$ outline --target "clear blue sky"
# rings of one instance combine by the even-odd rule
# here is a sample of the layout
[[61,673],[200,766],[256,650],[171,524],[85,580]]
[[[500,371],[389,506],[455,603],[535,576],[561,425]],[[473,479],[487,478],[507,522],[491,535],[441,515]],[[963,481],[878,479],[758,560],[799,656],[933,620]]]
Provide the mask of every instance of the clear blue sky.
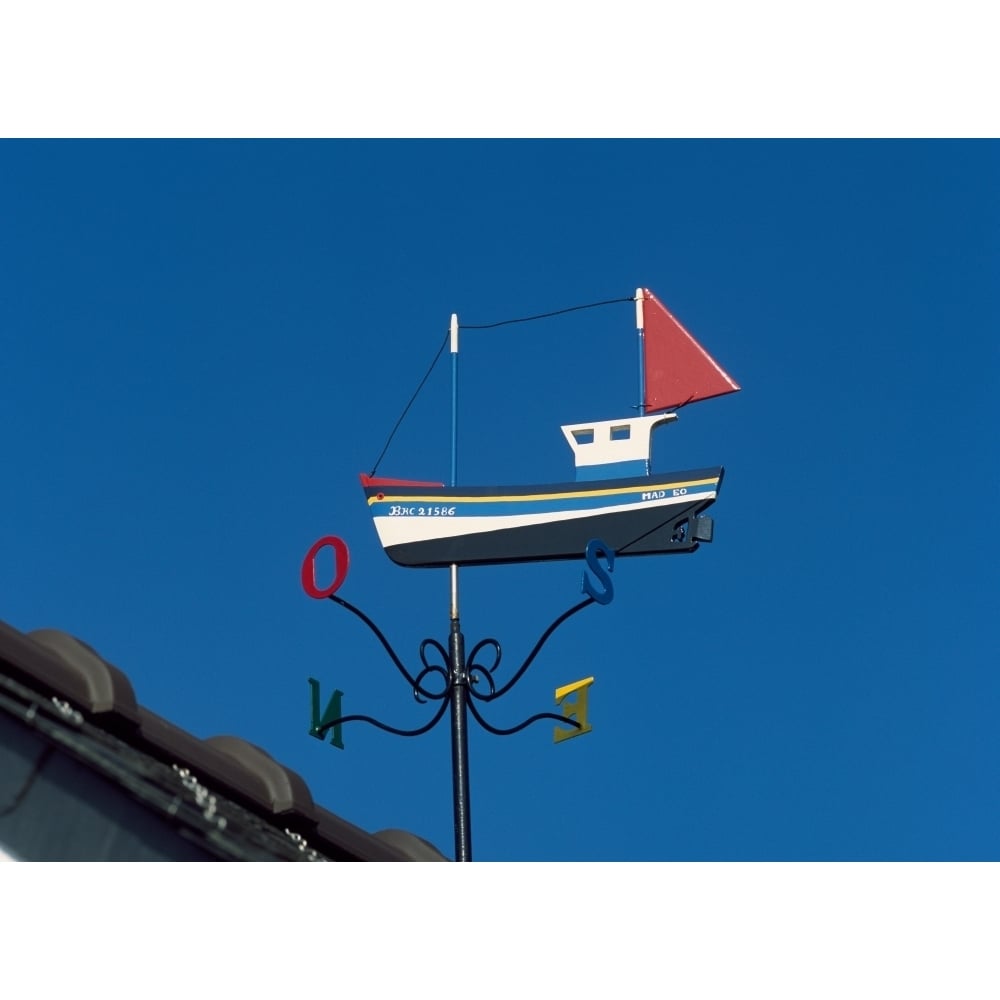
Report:
[[[344,709],[415,727],[428,717],[357,619],[299,590],[299,563],[311,542],[329,532],[348,541],[353,564],[341,594],[373,616],[411,666],[423,637],[447,640],[448,572],[395,568],[379,548],[356,475],[370,468],[457,312],[462,323],[487,323],[653,289],[744,388],[740,394],[691,406],[656,438],[658,469],[725,465],[714,543],[691,556],[619,561],[612,605],[588,608],[560,630],[518,687],[488,712],[498,726],[553,708],[554,688],[592,674],[591,734],[554,746],[549,723],[502,740],[472,726],[472,848],[475,859],[997,859],[1000,691],[995,630],[998,571],[996,428],[1000,145],[984,142],[6,142],[0,143],[0,335],[3,341],[0,617],[21,630],[54,626],[78,635],[131,676],[140,702],[200,736],[234,732],[304,775],[319,803],[368,830],[401,826],[453,851],[448,726],[412,741],[349,725],[342,753],[309,737],[309,676],[345,692]],[[626,304],[462,337],[460,479],[465,484],[560,481],[573,473],[559,423],[622,415],[635,401],[633,308]],[[547,624],[579,598],[581,565],[568,563],[463,572],[462,617],[468,646],[489,635],[501,640],[508,677]],[[450,379],[440,363],[379,468],[386,476],[448,478]]]

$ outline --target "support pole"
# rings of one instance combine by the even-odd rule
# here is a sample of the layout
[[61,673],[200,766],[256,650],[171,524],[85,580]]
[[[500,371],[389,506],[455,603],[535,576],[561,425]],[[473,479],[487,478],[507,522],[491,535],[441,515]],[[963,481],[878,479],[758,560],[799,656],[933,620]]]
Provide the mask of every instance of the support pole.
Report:
[[451,732],[455,841],[455,861],[471,861],[471,825],[468,757],[467,704],[468,690],[468,676],[465,663],[464,638],[458,618],[452,620],[449,647],[450,670],[452,679],[451,700]]
[[[451,700],[451,735],[453,799],[456,861],[471,861],[471,831],[467,715],[468,677],[465,660],[464,639],[460,626],[458,588],[458,566],[451,564],[450,632],[449,639],[449,665]],[[458,470],[458,428],[457,405],[458,353],[458,314],[451,314],[452,400],[451,487],[457,486]]]

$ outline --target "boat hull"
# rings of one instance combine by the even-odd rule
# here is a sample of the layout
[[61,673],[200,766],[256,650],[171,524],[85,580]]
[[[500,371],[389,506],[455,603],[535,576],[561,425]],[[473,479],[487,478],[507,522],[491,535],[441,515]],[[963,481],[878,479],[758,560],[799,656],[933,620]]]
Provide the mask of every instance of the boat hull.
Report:
[[392,562],[408,567],[438,567],[452,565],[492,565],[582,558],[589,540],[598,538],[619,556],[693,552],[707,533],[695,530],[697,517],[715,501],[724,474],[721,467],[620,479],[513,487],[448,487],[425,484],[407,484],[363,479],[365,493],[381,544]]

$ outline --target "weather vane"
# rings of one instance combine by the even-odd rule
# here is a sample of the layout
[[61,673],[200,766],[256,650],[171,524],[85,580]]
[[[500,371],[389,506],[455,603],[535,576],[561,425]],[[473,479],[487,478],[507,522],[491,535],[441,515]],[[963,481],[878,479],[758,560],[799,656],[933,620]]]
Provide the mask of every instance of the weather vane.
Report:
[[[428,723],[413,730],[397,729],[369,716],[343,714],[343,692],[335,691],[323,709],[319,681],[310,677],[312,720],[309,734],[343,749],[342,726],[360,720],[399,736],[419,736],[433,728],[450,709],[456,861],[472,860],[468,750],[468,714],[493,735],[511,735],[540,720],[555,720],[555,743],[590,731],[587,706],[592,676],[555,689],[557,712],[541,712],[506,730],[491,725],[476,705],[491,703],[510,691],[526,672],[549,637],[565,621],[592,603],[607,604],[613,599],[612,571],[617,557],[691,552],[713,537],[713,520],[703,513],[717,498],[724,470],[720,467],[661,473],[651,469],[651,435],[656,427],[677,420],[676,410],[689,403],[738,391],[740,387],[648,289],[638,288],[634,296],[507,322],[540,319],[584,308],[634,301],[639,345],[639,402],[634,413],[617,419],[565,425],[561,428],[575,458],[576,481],[522,486],[458,486],[458,316],[453,314],[447,340],[451,353],[451,480],[449,484],[376,477],[375,470],[360,479],[379,540],[388,557],[401,567],[450,569],[450,627],[447,645],[427,638],[419,646],[420,670],[410,672],[369,616],[337,594],[349,571],[349,549],[342,539],[328,535],[312,545],[302,564],[301,583],[309,597],[331,600],[360,618],[375,635],[419,703],[438,703]],[[583,592],[586,597],[555,618],[506,684],[497,681],[502,649],[495,638],[482,639],[467,654],[459,616],[459,567],[537,562],[584,559]],[[333,581],[323,586],[317,580],[316,557],[327,547],[333,551],[335,569]]]

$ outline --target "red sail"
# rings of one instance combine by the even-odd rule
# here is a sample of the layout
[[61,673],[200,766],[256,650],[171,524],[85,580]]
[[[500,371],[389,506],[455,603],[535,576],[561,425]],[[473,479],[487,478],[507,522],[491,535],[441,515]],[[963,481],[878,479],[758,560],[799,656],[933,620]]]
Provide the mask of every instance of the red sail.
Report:
[[701,346],[674,316],[648,289],[644,289],[643,313],[644,335],[645,403],[647,413],[676,408],[688,403],[738,391],[740,387]]

